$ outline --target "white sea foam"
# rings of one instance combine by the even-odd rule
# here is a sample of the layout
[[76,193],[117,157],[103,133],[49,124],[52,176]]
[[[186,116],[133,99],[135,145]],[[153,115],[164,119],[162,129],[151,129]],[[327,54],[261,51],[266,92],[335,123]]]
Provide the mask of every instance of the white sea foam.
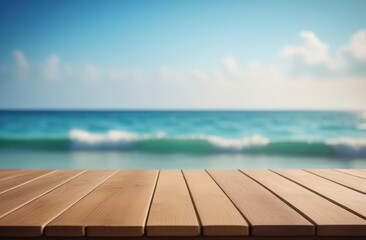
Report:
[[228,139],[215,136],[201,136],[201,140],[206,140],[218,148],[221,149],[238,151],[243,150],[248,148],[259,147],[267,145],[270,141],[269,139],[259,136],[255,136],[247,138],[233,139]]
[[247,138],[234,139],[218,137],[219,136],[195,135],[181,136],[169,137],[166,133],[162,132],[152,135],[140,135],[123,131],[115,130],[111,130],[105,133],[92,133],[84,130],[74,129],[69,132],[69,137],[72,142],[74,147],[79,148],[98,148],[131,147],[135,142],[146,140],[157,140],[161,139],[178,140],[188,140],[207,141],[220,150],[235,151],[240,151],[247,148],[258,147],[267,145],[270,141],[266,138],[259,136],[255,136]]
[[357,129],[362,130],[366,130],[366,123],[361,123],[357,125]]
[[326,141],[326,145],[327,144],[334,146],[335,150],[343,155],[350,156],[366,156],[366,139],[364,138],[340,138],[336,139],[331,139]]
[[299,154],[301,154],[301,149],[312,149],[314,155],[317,155],[317,150],[323,155],[324,148],[319,149],[319,144],[324,147],[331,146],[335,151],[329,153],[333,157],[332,153],[342,156],[357,157],[366,157],[366,138],[348,138],[328,139],[323,142],[299,141],[276,141],[260,136],[255,136],[244,138],[225,138],[217,136],[201,135],[169,136],[163,132],[152,134],[139,135],[134,133],[116,130],[111,130],[105,133],[94,133],[79,129],[75,129],[69,132],[69,137],[72,143],[73,149],[111,149],[116,150],[133,149],[139,151],[146,151],[147,149],[142,146],[136,147],[136,143],[155,142],[153,146],[158,151],[166,146],[176,148],[178,152],[182,150],[180,146],[184,145],[188,152],[199,142],[203,143],[207,143],[213,147],[217,152],[230,152],[237,153],[255,150],[260,153],[262,148],[266,148],[270,144],[272,147],[267,154],[285,154],[294,148],[298,149]]
[[124,147],[128,147],[135,141],[139,139],[138,135],[126,132],[114,130],[111,130],[106,133],[92,133],[84,130],[76,129],[70,130],[69,137],[72,142],[74,148],[107,148]]
[[357,129],[362,130],[366,130],[366,112],[360,112],[358,116],[359,123],[357,125]]

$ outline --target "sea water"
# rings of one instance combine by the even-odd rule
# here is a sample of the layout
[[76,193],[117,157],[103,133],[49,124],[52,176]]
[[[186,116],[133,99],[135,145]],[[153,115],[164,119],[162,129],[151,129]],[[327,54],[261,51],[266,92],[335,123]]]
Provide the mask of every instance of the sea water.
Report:
[[366,112],[314,111],[0,111],[0,168],[366,168]]

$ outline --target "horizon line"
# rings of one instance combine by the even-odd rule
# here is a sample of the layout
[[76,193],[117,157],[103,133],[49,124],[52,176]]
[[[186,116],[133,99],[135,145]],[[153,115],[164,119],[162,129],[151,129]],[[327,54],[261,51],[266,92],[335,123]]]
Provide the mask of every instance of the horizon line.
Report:
[[277,112],[284,111],[317,111],[319,112],[324,111],[343,112],[347,112],[366,111],[366,109],[313,109],[309,108],[299,109],[288,108],[290,109],[282,108],[271,109],[261,108],[234,108],[230,109],[216,108],[175,108],[177,109],[171,108],[102,108],[43,108],[0,108],[0,112],[67,112],[65,111],[74,112],[129,112],[127,111],[134,112],[141,112],[145,111],[156,112],[189,112],[187,111],[196,112],[213,112],[218,111],[223,112],[236,111],[240,112],[241,111],[249,111],[247,112],[254,111],[252,112],[259,111],[267,112],[274,111],[279,111]]

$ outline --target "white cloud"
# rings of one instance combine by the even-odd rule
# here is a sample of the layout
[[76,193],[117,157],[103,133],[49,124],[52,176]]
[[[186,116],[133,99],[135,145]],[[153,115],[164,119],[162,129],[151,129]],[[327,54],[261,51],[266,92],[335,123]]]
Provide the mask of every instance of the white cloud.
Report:
[[85,67],[83,75],[83,78],[86,80],[95,81],[100,79],[101,75],[99,71],[94,64],[86,64]]
[[13,55],[19,68],[23,69],[27,69],[29,66],[27,61],[22,51],[18,50],[14,50],[16,51],[13,51]]
[[197,69],[195,70],[193,70],[192,75],[197,79],[203,82],[207,82],[209,81],[209,77],[204,72]]
[[48,80],[54,80],[59,78],[60,77],[59,68],[59,63],[60,61],[58,56],[56,55],[51,55],[42,66],[41,69],[41,73],[44,78]]
[[283,73],[275,66],[265,66],[260,63],[260,62],[253,61],[248,63],[245,70],[242,75],[243,80],[244,79],[249,79],[259,81],[270,81],[276,78],[276,79],[280,78],[284,78]]
[[30,68],[28,63],[22,51],[18,50],[13,51],[13,53],[17,66],[17,70],[14,73],[15,77],[19,79],[25,79],[27,76],[29,72]]
[[[240,81],[231,81],[232,76],[222,74],[220,78],[215,78],[213,73],[205,73],[210,79],[208,83],[201,88],[201,101],[197,102],[199,108],[237,108],[286,109],[361,109],[365,108],[366,96],[366,83],[365,79],[359,78],[349,78],[335,79],[331,81],[322,81],[321,79],[312,77],[296,79],[289,77],[278,69],[273,67],[268,67],[251,63],[246,66],[240,77]],[[201,105],[203,100],[206,105]]]
[[143,74],[138,70],[134,69],[135,70],[122,70],[110,69],[107,71],[107,75],[110,79],[115,80],[125,80],[123,79],[130,80],[136,80],[141,79],[143,78]]
[[366,29],[363,29],[354,34],[350,42],[346,48],[347,49],[358,59],[361,60],[366,60]]
[[71,66],[67,64],[64,66],[64,70],[67,75],[70,76],[73,74],[73,70]]
[[[297,46],[287,46],[282,49],[280,61],[275,65],[265,65],[257,60],[242,65],[232,56],[227,56],[221,59],[221,66],[215,66],[212,71],[196,68],[178,71],[168,67],[161,67],[152,72],[144,72],[134,69],[104,69],[89,63],[80,69],[63,64],[56,55],[49,58],[40,73],[30,72],[29,78],[42,76],[46,79],[60,78],[72,76],[76,80],[82,79],[96,82],[89,89],[94,91],[100,100],[105,98],[105,92],[108,92],[108,99],[114,103],[127,104],[122,106],[112,105],[117,107],[194,108],[218,108],[311,109],[365,109],[366,95],[366,30],[361,30],[352,36],[349,42],[334,51],[334,56],[329,54],[329,45],[321,41],[313,32],[303,31],[299,34],[303,42]],[[17,63],[17,67],[8,71],[21,72],[20,69],[30,69],[29,65],[21,51],[15,51],[14,56]],[[86,86],[81,81],[78,86]],[[329,81],[324,81],[325,76]],[[1,76],[5,76],[4,72]]]
[[300,35],[303,44],[300,46],[288,46],[282,51],[282,55],[286,58],[291,58],[298,57],[305,61],[305,62],[309,64],[322,63],[328,64],[329,60],[328,51],[328,45],[320,41],[314,33],[309,31],[300,31]]
[[240,75],[240,71],[239,71],[237,62],[236,61],[233,57],[229,56],[228,56],[224,58],[223,57],[222,61],[229,73],[233,75],[234,76],[238,76]]
[[166,84],[167,82],[172,83],[181,84],[181,83],[191,79],[191,77],[189,77],[189,73],[185,72],[181,72],[179,71],[173,70],[165,66],[164,66],[157,68],[157,73],[155,77],[155,81],[158,80],[163,84]]
[[286,61],[287,71],[288,74],[293,77],[306,77],[311,76],[317,78],[322,78],[335,79],[356,76],[366,76],[366,30],[362,29],[353,35],[349,43],[336,49],[337,54],[333,57],[329,55],[328,50],[329,48],[327,44],[320,41],[318,37],[313,32],[303,31],[300,34],[302,41],[302,45],[298,46],[287,46],[282,50],[281,55]]
[[167,79],[171,77],[171,73],[168,67],[163,66],[158,68],[158,73],[163,79]]

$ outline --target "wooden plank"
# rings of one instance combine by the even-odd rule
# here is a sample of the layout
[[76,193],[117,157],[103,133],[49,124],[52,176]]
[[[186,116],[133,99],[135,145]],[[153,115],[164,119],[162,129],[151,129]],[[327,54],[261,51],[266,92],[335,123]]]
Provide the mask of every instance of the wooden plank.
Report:
[[155,193],[151,206],[147,223],[146,231],[148,236],[196,236],[200,234],[200,227],[190,195],[181,171],[179,170],[161,170]]
[[[365,240],[365,236],[359,237],[337,237],[315,236],[299,236],[293,237],[285,236],[271,237],[249,236],[234,236],[216,237],[212,236],[208,237],[199,235],[201,236],[187,237],[150,237],[146,236],[138,237],[86,237],[79,238],[61,237],[35,237],[27,239],[29,240]],[[2,240],[28,240],[23,237],[23,238],[10,237],[12,238],[5,238],[7,239],[2,238]]]
[[242,173],[236,170],[209,170],[208,172],[228,196],[249,222],[252,228],[252,235],[257,236],[293,236],[314,235],[315,231],[314,225],[307,220],[288,205],[262,186]]
[[292,169],[290,170],[272,170],[283,176],[290,179],[295,182],[330,200],[340,205],[350,211],[366,219],[366,195],[343,186],[318,176],[302,170],[296,169]]
[[17,175],[21,175],[27,173],[41,170],[46,171],[51,169],[0,169],[0,181],[2,181],[6,180],[10,178],[16,177]]
[[2,181],[6,179],[7,178],[11,177],[15,174],[24,172],[28,172],[30,170],[28,169],[0,169],[0,181]]
[[49,237],[45,236],[28,238],[22,237],[4,237],[0,239],[3,240],[61,240],[365,240],[365,236],[357,237],[339,237],[331,236],[333,237],[321,236],[296,236],[292,237],[286,236],[268,237],[260,236],[244,236],[246,237],[240,236],[209,236],[211,237],[199,235],[201,236],[181,237],[150,237],[146,236],[138,237],[86,237],[88,236],[82,237]]
[[0,194],[10,190],[21,185],[25,184],[29,182],[37,179],[51,173],[55,171],[56,170],[36,169],[32,170],[28,169],[25,170],[21,169],[23,170],[4,170],[0,172]]
[[269,237],[261,236],[218,236],[219,237],[209,236],[211,237],[199,235],[201,236],[179,237],[150,237],[146,236],[138,237],[86,237],[88,236],[82,237],[49,237],[45,236],[28,238],[22,237],[6,237],[0,239],[3,240],[61,240],[143,240],[202,240],[365,240],[365,236],[357,237],[337,237],[333,236],[329,237],[325,236],[292,236],[294,237],[284,236]]
[[36,180],[30,182],[23,185],[0,194],[0,218],[21,207],[33,200],[52,190],[60,185],[77,176],[84,172],[84,170],[58,170],[54,172]]
[[[360,237],[337,237],[331,236],[333,237],[319,236],[299,236],[293,237],[285,236],[271,237],[249,236],[244,237],[242,236],[232,236],[216,237],[212,236],[208,237],[199,235],[201,236],[187,237],[153,237],[144,236],[136,238],[136,237],[87,237],[80,237],[76,238],[68,237],[43,237],[45,236],[40,237],[36,237],[28,238],[28,240],[366,240],[364,236]],[[21,238],[15,237],[10,237],[6,238],[1,238],[1,240],[27,240],[26,238],[22,237]]]
[[366,194],[366,179],[364,179],[354,176],[335,171],[331,169],[304,169],[304,170],[329,180],[335,182],[344,186],[360,192]]
[[204,236],[243,236],[249,234],[249,228],[248,224],[230,200],[220,188],[204,170],[182,170],[189,189],[201,223]]
[[285,201],[304,215],[308,217],[311,221],[315,223],[317,228],[317,235],[326,236],[366,236],[366,221],[341,207],[316,194],[289,180],[279,175],[268,170],[242,170],[242,172],[254,179]]
[[366,180],[366,171],[362,171],[361,169],[333,169],[336,171],[340,172],[354,176],[360,177],[361,178],[365,178]]
[[88,236],[108,237],[115,236],[142,236],[144,233],[144,229],[149,207],[158,175],[158,170],[121,170],[115,174],[109,179],[80,201],[51,222],[45,228],[45,234],[48,236],[66,236],[71,237],[84,236],[86,231]]
[[13,212],[0,219],[0,236],[22,237],[34,237],[42,235],[44,226],[53,219],[70,207],[116,172],[116,170],[89,170],[58,187],[52,191],[44,195]]

